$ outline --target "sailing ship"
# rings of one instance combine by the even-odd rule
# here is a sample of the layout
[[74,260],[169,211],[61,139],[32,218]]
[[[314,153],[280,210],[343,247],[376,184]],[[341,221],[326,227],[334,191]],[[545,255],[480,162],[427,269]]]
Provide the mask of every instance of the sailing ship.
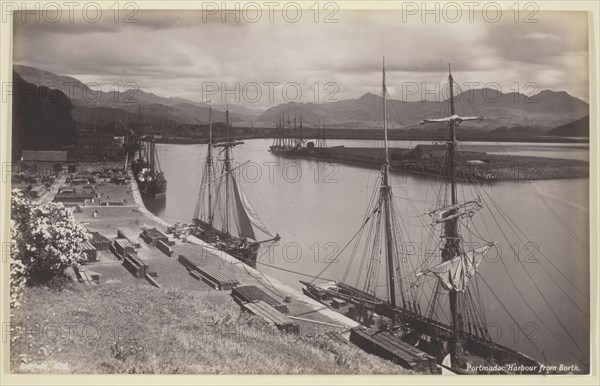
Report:
[[[213,143],[212,134],[212,108],[209,108],[209,138],[199,193],[193,220],[193,234],[214,247],[236,258],[249,266],[255,267],[260,247],[266,243],[277,242],[280,238],[279,233],[273,236],[271,231],[266,227],[249,201],[237,179],[233,165],[232,149],[245,142],[230,140],[229,110],[226,110],[226,125],[227,137],[225,142]],[[218,168],[213,151],[220,149],[222,157],[222,167]],[[264,240],[258,241],[257,231],[267,236]]]
[[330,153],[331,149],[327,147],[327,143],[324,129],[321,129],[320,122],[316,133],[316,137],[312,140],[305,138],[303,131],[303,122],[302,115],[300,115],[299,128],[296,124],[296,117],[294,114],[294,122],[293,131],[290,133],[290,123],[289,118],[286,126],[283,113],[277,115],[277,121],[275,126],[276,132],[272,145],[268,148],[270,152],[276,155],[291,157],[322,157],[326,156]]
[[142,196],[146,198],[158,198],[166,196],[167,185],[167,181],[161,168],[155,145],[155,139],[150,127],[150,133],[136,140],[137,144],[131,147],[137,150],[137,158],[131,164],[133,174],[137,182],[138,188]]
[[[450,100],[450,117],[426,120],[421,123],[442,123],[448,126],[447,164],[443,174],[443,187],[437,202],[441,206],[426,213],[431,217],[431,237],[438,237],[437,247],[428,257],[416,262],[402,249],[403,237],[408,235],[395,207],[389,176],[388,126],[386,104],[387,95],[384,60],[382,82],[382,105],[385,157],[375,191],[358,235],[367,235],[358,274],[366,267],[363,289],[358,288],[359,280],[353,285],[346,283],[348,269],[343,280],[317,284],[301,280],[304,294],[353,319],[368,328],[386,332],[436,358],[438,365],[456,373],[468,373],[489,364],[510,365],[513,372],[538,373],[541,364],[529,356],[493,341],[488,330],[478,290],[473,290],[470,285],[478,276],[478,268],[487,252],[495,245],[489,241],[469,251],[464,244],[460,227],[463,220],[472,218],[483,206],[480,199],[458,202],[455,169],[457,153],[456,127],[463,121],[481,121],[483,116],[461,117],[455,113],[452,76],[449,70]],[[424,313],[417,292],[419,285],[424,285],[425,277],[435,281]],[[385,272],[386,284],[381,286],[378,279],[381,272]]]
[[314,147],[314,143],[306,141],[303,136],[303,124],[302,115],[300,115],[298,127],[296,114],[294,114],[293,123],[293,128],[288,115],[286,123],[283,113],[277,115],[276,131],[276,135],[272,144],[268,150],[274,154],[283,155],[302,155]]

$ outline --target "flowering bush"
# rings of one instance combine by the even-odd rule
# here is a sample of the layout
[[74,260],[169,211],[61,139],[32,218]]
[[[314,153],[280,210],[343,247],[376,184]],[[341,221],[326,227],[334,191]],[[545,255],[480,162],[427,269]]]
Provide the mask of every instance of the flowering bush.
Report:
[[[12,214],[12,242],[14,243],[12,257],[15,264],[15,278],[21,275],[29,282],[45,282],[63,273],[64,269],[86,259],[82,249],[81,243],[90,240],[91,236],[87,229],[75,220],[73,212],[60,203],[53,203],[41,204],[23,197],[22,192],[13,189],[11,210]],[[19,262],[22,267],[17,269]]]
[[25,266],[17,256],[19,255],[15,238],[16,234],[15,224],[13,220],[11,220],[11,248],[10,250],[12,258],[10,262],[10,309],[19,308],[23,289],[26,282]]

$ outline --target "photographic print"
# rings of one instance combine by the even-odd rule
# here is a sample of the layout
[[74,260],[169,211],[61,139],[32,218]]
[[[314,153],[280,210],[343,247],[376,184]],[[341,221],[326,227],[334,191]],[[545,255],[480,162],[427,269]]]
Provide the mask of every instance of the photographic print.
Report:
[[3,2],[2,17],[11,32],[2,96],[10,107],[3,164],[4,232],[3,255],[7,309],[2,334],[10,376],[37,374],[132,374],[395,375],[427,375],[433,383],[452,375],[590,375],[592,368],[592,309],[595,259],[590,241],[590,148],[594,125],[590,33],[594,28],[588,10],[547,10],[535,2],[401,2],[371,7],[352,2],[199,2],[180,9],[158,2],[99,2]]

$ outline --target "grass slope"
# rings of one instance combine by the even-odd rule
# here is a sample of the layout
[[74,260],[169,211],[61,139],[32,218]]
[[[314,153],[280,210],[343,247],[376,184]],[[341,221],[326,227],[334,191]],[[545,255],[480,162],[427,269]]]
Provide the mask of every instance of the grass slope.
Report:
[[264,325],[255,317],[243,313],[227,294],[218,292],[202,293],[170,289],[158,290],[142,282],[138,284],[106,284],[88,287],[72,284],[62,291],[36,287],[26,289],[22,307],[13,317],[11,327],[11,371],[22,373],[49,372],[96,373],[193,373],[218,374],[406,374],[410,372],[392,363],[367,354],[355,348],[335,343],[320,337],[288,335]]

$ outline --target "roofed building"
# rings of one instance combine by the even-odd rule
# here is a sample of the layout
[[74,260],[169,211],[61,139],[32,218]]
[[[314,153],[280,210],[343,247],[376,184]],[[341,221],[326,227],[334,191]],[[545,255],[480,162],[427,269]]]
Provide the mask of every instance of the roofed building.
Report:
[[34,150],[23,150],[21,158],[21,170],[43,175],[59,173],[66,167],[68,159],[67,151],[56,151]]

